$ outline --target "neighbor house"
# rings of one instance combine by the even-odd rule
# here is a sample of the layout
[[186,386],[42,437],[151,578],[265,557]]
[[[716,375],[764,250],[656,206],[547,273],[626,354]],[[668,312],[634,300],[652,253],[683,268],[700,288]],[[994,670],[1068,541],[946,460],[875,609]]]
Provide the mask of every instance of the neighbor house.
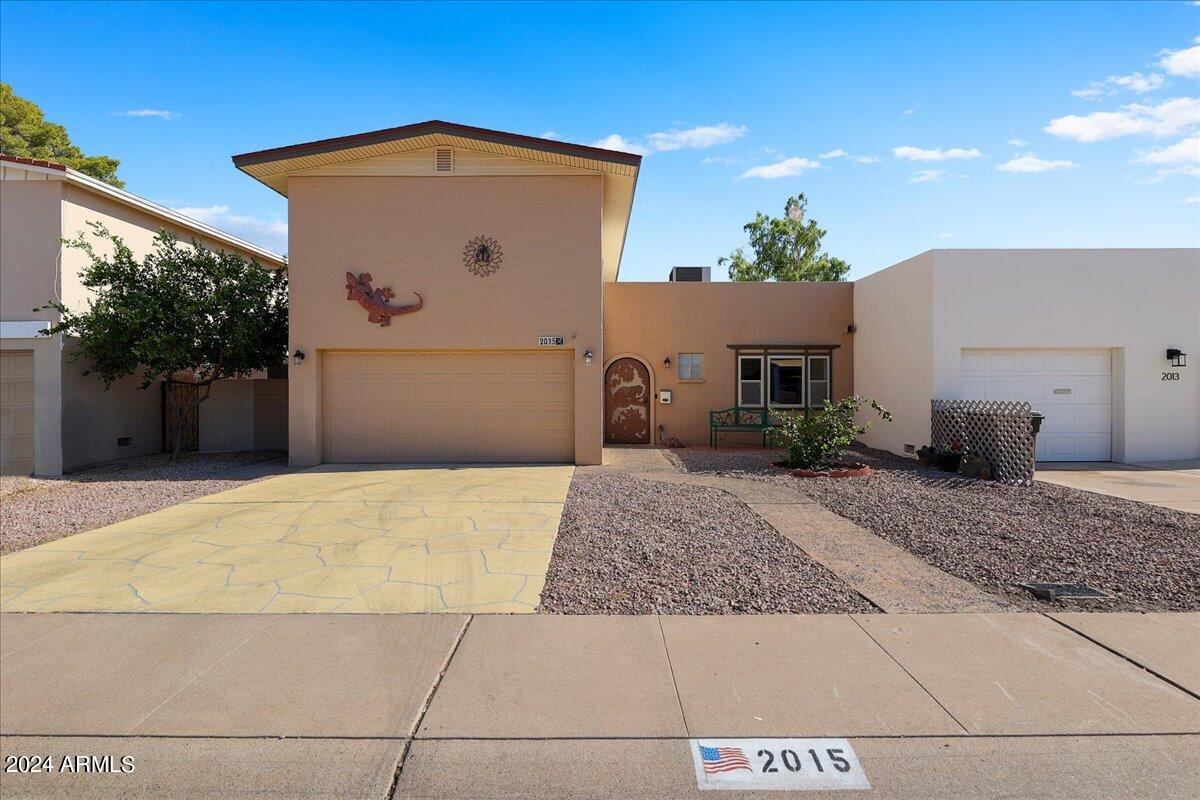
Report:
[[[61,240],[91,232],[86,223],[99,222],[121,237],[137,256],[148,253],[160,229],[211,248],[233,251],[271,268],[284,267],[283,257],[132,194],[55,163],[0,155],[0,473],[54,475],[79,466],[163,451],[163,393],[159,382],[142,391],[140,377],[125,378],[106,390],[96,375],[83,375],[87,363],[70,358],[78,343],[66,337],[43,335],[47,323],[57,322],[57,313],[40,307],[57,300],[72,308],[83,308],[89,293],[78,277],[88,258],[81,250],[64,246]],[[197,446],[204,451],[286,448],[286,381],[262,376],[252,380],[219,382],[199,412]]]
[[[289,450],[296,466],[333,462],[477,461],[601,463],[603,444],[708,443],[708,412],[735,406],[803,409],[856,392],[873,396],[897,413],[894,424],[876,424],[867,442],[902,453],[928,443],[932,397],[1027,400],[1047,416],[1038,448],[1042,459],[1134,460],[1200,457],[1200,379],[1179,353],[1200,352],[1200,250],[933,251],[854,283],[738,284],[707,282],[705,269],[680,268],[661,284],[617,281],[641,158],[637,155],[434,121],[234,156],[235,166],[289,199],[290,315]],[[754,435],[725,434],[727,440],[758,441]]]

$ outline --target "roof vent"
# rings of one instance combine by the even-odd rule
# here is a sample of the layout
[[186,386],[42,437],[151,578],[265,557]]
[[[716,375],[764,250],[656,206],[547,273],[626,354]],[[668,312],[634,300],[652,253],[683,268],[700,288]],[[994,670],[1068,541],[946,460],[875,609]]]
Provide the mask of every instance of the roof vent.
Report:
[[700,267],[678,266],[671,269],[669,280],[672,282],[707,282],[711,281],[711,267],[706,266]]
[[435,170],[439,173],[448,173],[453,172],[453,150],[449,149],[436,149],[436,163]]

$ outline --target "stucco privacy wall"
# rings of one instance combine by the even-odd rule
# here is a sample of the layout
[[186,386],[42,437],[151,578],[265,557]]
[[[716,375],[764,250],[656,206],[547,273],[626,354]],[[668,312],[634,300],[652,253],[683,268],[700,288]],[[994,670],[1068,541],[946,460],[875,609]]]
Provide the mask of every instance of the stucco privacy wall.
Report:
[[[598,176],[477,176],[441,177],[290,177],[289,182],[290,347],[304,351],[309,357],[289,371],[290,459],[297,466],[321,462],[321,381],[323,352],[334,350],[537,350],[539,335],[564,335],[573,354],[576,462],[600,463],[602,443],[601,232],[602,177]],[[371,272],[376,287],[392,287],[398,303],[413,302],[412,290],[420,292],[426,305],[419,312],[396,317],[387,328],[367,322],[367,311],[346,299],[345,272]],[[504,261],[496,273],[481,278],[468,271],[461,256],[468,241],[483,234],[499,241]],[[582,353],[591,347],[596,358],[586,366]]]
[[[1200,249],[1108,249],[1104,250],[935,250],[859,281],[854,292],[859,328],[856,343],[859,391],[876,395],[885,405],[914,409],[925,406],[923,419],[898,418],[893,432],[879,426],[868,435],[869,444],[898,450],[898,442],[928,443],[928,397],[960,397],[963,348],[1107,348],[1112,350],[1113,460],[1130,462],[1200,458],[1200,371],[1195,364],[1173,370],[1164,356],[1168,347],[1177,347],[1190,354],[1200,352]],[[877,375],[878,364],[913,361],[920,348],[900,334],[907,328],[922,338],[926,318],[931,331],[930,365],[932,381],[926,392],[924,378],[905,382]],[[880,317],[880,307],[887,302],[906,317],[907,326]],[[931,294],[923,287],[922,271],[931,271]],[[1178,372],[1180,380],[1163,381],[1163,372]],[[915,369],[919,376],[924,367],[917,357]],[[863,335],[874,326],[882,335]]]
[[[654,391],[672,389],[672,404],[652,403],[652,435],[657,442],[657,425],[663,425],[665,436],[673,436],[688,444],[705,445],[709,442],[708,412],[735,406],[736,361],[729,344],[838,344],[832,355],[832,396],[837,399],[855,392],[853,336],[846,331],[852,320],[852,283],[625,283],[617,282],[604,285],[604,355],[606,363],[619,355],[639,355],[653,370]],[[703,353],[704,380],[700,382],[678,380],[678,354]],[[722,434],[722,441],[762,441],[752,435]],[[669,368],[662,363],[668,354],[673,361]]]
[[254,378],[250,379],[222,380],[215,382],[210,397],[199,405],[199,436],[198,449],[202,452],[232,452],[254,450],[285,450],[287,446],[286,436],[287,422],[287,379]]
[[159,453],[162,449],[161,404],[161,381],[156,381],[144,390],[139,389],[142,378],[138,375],[122,378],[106,390],[103,382],[95,374],[83,375],[83,362],[73,362],[71,356],[78,346],[78,340],[68,339],[65,344],[61,362],[62,420],[62,470],[68,470],[115,459]]

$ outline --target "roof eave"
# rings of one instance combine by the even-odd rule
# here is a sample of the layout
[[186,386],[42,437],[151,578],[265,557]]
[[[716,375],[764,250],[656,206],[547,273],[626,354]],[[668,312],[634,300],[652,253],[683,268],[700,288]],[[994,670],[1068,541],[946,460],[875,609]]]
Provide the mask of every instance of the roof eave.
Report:
[[636,154],[464,125],[437,120],[431,120],[403,126],[320,140],[234,155],[231,160],[239,169],[266,163],[320,154],[407,138],[440,133],[563,155],[579,156],[639,168],[643,157]]

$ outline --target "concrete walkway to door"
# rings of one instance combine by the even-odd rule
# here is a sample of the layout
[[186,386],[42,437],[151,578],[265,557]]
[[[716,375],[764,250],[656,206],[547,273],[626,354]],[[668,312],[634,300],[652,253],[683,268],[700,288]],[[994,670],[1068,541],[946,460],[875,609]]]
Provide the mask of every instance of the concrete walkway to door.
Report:
[[322,466],[255,483],[0,558],[0,608],[7,611],[337,612],[532,612],[538,602],[574,467],[568,466]]

